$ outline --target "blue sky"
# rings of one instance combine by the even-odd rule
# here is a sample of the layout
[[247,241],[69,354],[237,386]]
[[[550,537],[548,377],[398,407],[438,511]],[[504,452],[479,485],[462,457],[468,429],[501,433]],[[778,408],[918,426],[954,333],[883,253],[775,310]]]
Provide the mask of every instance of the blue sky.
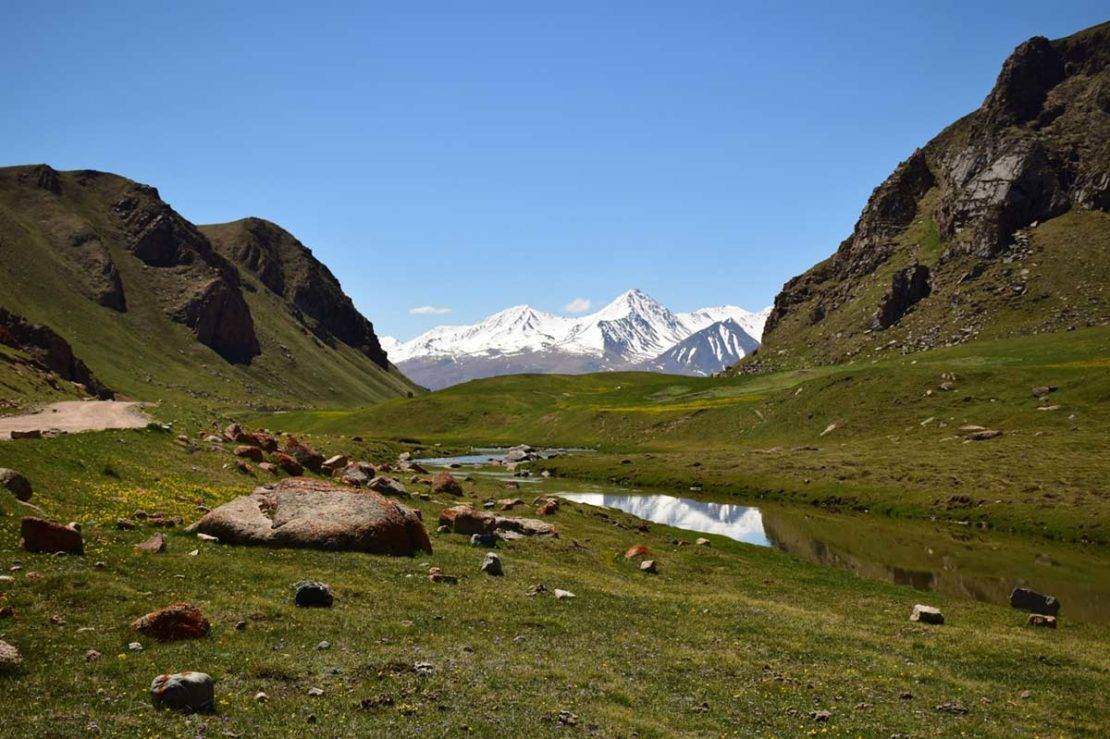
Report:
[[[1106,19],[1104,2],[1011,2],[831,3],[671,2],[158,3],[5,3],[0,12],[3,113],[0,117],[0,163],[47,162],[60,169],[100,168],[155,185],[172,205],[195,223],[220,222],[255,214],[291,230],[328,264],[379,332],[406,338],[441,322],[468,322],[518,302],[557,312],[575,299],[598,306],[627,288],[639,287],[678,311],[728,302],[756,309],[770,302],[783,282],[831,253],[850,230],[870,191],[916,147],[983,100],[1009,50],[1030,35],[1062,36]],[[422,305],[451,310],[448,314],[409,313]]]

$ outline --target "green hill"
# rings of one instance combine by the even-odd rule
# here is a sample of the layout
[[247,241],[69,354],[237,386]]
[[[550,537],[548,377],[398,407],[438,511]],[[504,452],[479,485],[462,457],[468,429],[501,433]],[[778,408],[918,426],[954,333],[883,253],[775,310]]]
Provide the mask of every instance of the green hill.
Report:
[[[40,165],[0,169],[0,279],[5,285],[0,305],[30,322],[47,326],[71,344],[73,352],[107,388],[131,397],[194,407],[303,407],[315,405],[364,404],[411,393],[416,388],[387,362],[368,321],[357,313],[333,276],[301,244],[279,246],[291,292],[273,289],[273,280],[233,261],[216,247],[232,248],[220,238],[224,227],[212,227],[214,242],[162,201],[155,189],[112,174],[89,171],[62,172]],[[0,393],[10,402],[51,396],[17,381],[16,364],[0,361]]]

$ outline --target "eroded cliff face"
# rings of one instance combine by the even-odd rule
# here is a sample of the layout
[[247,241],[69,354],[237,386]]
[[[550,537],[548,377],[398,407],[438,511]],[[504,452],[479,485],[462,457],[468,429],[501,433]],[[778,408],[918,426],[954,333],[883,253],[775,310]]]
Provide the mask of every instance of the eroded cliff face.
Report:
[[[1110,24],[1104,24],[1059,41],[1036,37],[1020,45],[1006,61],[995,85],[979,109],[954,124],[908,158],[873,193],[853,231],[832,257],[785,284],[768,321],[760,358],[747,362],[751,367],[784,356],[800,361],[841,361],[863,350],[863,335],[898,327],[904,319],[938,301],[947,301],[950,312],[966,314],[932,332],[925,324],[908,327],[913,334],[893,338],[906,351],[965,340],[985,331],[991,316],[973,318],[970,304],[1001,287],[1019,298],[1028,293],[991,265],[1012,263],[1015,257],[1035,256],[1039,226],[1068,213],[1106,214],[1110,207]],[[1080,315],[1080,320],[1097,322],[1106,318],[1105,303]],[[1101,231],[1104,221],[1093,215],[1083,224]],[[1009,280],[1008,284],[972,284],[985,278]],[[1076,317],[1062,315],[1061,326]]]
[[312,252],[291,234],[275,224],[259,218],[248,218],[226,224],[206,225],[200,227],[222,255],[253,275],[267,288],[288,302],[297,318],[322,341],[332,343],[337,340],[360,351],[384,369],[388,366],[388,360],[369,321],[361,315],[329,269],[313,256]]

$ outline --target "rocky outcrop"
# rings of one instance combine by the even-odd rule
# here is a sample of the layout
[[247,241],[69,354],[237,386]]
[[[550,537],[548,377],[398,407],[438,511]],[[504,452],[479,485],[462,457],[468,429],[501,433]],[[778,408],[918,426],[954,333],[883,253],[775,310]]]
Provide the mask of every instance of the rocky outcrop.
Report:
[[313,256],[311,251],[292,235],[275,224],[259,218],[249,218],[225,224],[208,225],[199,227],[225,257],[257,278],[267,288],[290,303],[295,309],[298,319],[321,340],[332,343],[337,340],[363,353],[384,369],[388,366],[388,360],[369,321],[359,313],[330,270]]
[[238,273],[232,265],[215,251],[206,237],[162,200],[154,187],[129,182],[110,207],[126,237],[126,248],[155,272],[151,276],[160,279],[159,271],[166,270],[166,283],[160,292],[170,318],[190,328],[200,342],[208,346],[231,363],[246,363],[261,352],[250,311],[242,294]]
[[[983,274],[989,266],[1012,256],[1028,239],[1023,230],[1074,210],[1110,211],[1110,24],[1104,24],[1054,42],[1038,36],[1018,46],[1004,64],[996,82],[980,108],[952,125],[908,158],[873,193],[853,231],[831,257],[785,284],[766,325],[760,357],[746,362],[768,368],[780,354],[792,354],[844,361],[831,353],[848,338],[895,324],[913,303],[940,299],[959,304],[957,283]],[[846,306],[874,299],[873,285],[890,285],[876,309],[845,311]],[[990,289],[1020,295],[1022,288],[1004,284]],[[976,325],[989,324],[989,316],[976,316]],[[936,336],[914,343],[924,349]]]
[[432,549],[418,512],[374,492],[352,490],[325,481],[295,478],[257,488],[251,495],[237,498],[205,515],[192,529],[216,537],[223,543],[363,552],[393,555],[412,555],[419,549],[430,553]]
[[31,323],[21,316],[0,308],[0,343],[13,347],[30,356],[41,368],[69,381],[84,385],[89,393],[101,399],[110,399],[114,397],[114,392],[95,378],[87,366],[75,356],[71,346],[66,340],[48,327]]

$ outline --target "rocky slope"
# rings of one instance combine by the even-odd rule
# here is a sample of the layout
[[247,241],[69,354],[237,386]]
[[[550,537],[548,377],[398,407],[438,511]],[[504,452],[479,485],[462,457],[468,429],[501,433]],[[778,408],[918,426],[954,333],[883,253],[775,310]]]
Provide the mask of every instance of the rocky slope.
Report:
[[367,401],[409,392],[412,386],[389,365],[368,321],[359,315],[330,272],[290,235],[274,225],[254,219],[211,228],[212,239],[163,201],[156,189],[113,174],[91,171],[59,172],[45,165],[0,168],[0,278],[8,289],[0,294],[0,305],[26,325],[37,324],[68,347],[68,372],[59,370],[58,376],[85,384],[97,395],[107,387],[146,399],[174,393],[195,398],[331,400]]
[[1038,36],[1020,45],[1005,63],[997,81],[980,108],[952,125],[908,158],[874,191],[854,230],[832,256],[786,284],[775,300],[759,355],[742,362],[742,369],[838,362],[889,351],[905,352],[970,340],[1102,324],[1110,318],[1104,287],[1110,282],[1110,118],[1110,24],[1104,24],[1054,42]]

